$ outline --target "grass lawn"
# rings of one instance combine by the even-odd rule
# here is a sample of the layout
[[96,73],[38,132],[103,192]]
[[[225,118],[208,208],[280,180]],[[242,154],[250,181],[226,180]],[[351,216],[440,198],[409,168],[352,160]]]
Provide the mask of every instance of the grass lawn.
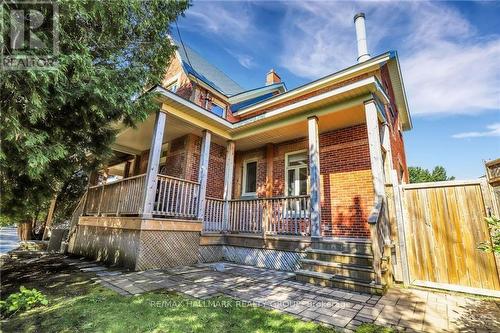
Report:
[[[41,257],[35,262],[21,254],[19,259],[13,260],[2,265],[2,294],[6,296],[12,292],[18,291],[20,285],[41,290],[49,298],[49,305],[18,314],[2,322],[2,332],[221,332],[335,332],[334,330],[311,322],[304,322],[290,315],[257,307],[242,306],[238,301],[221,297],[203,301],[167,292],[152,292],[132,297],[125,297],[90,281],[91,274],[83,273],[63,263],[58,256]],[[359,332],[387,332],[379,328],[372,326],[359,327]]]

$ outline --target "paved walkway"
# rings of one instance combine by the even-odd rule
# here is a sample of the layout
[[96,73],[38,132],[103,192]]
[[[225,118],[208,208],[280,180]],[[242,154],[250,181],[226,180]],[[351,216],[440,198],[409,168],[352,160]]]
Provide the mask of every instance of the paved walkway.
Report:
[[123,295],[129,296],[158,289],[166,289],[202,299],[223,295],[295,315],[304,320],[312,320],[341,329],[348,332],[365,322],[394,327],[402,331],[447,332],[500,332],[500,301],[496,302],[421,290],[393,288],[383,297],[299,283],[293,280],[293,273],[255,268],[255,267],[224,263],[224,271],[218,271],[214,268],[215,264],[203,264],[166,270],[153,270],[141,272],[128,272],[112,271],[94,262],[88,262],[76,259],[67,259],[69,263],[86,272],[95,272],[98,281],[103,285]]
[[18,247],[19,243],[19,238],[17,232],[17,228],[15,227],[1,227],[0,230],[0,255],[8,252]]

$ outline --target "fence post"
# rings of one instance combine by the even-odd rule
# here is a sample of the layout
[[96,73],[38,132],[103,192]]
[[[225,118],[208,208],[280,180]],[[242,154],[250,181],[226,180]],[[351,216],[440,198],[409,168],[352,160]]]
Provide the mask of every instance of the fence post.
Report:
[[103,198],[103,194],[105,185],[104,183],[101,187],[101,193],[98,206],[97,216],[100,216],[101,210],[101,206]]

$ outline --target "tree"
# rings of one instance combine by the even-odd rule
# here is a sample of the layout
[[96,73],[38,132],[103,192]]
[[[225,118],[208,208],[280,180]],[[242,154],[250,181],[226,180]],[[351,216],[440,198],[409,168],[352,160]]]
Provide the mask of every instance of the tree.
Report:
[[[0,77],[0,99],[2,144],[0,154],[0,184],[2,188],[1,220],[12,222],[31,221],[39,210],[46,209],[51,197],[67,184],[75,174],[95,169],[111,156],[110,145],[115,138],[117,122],[132,126],[145,118],[157,108],[152,96],[146,94],[137,99],[148,87],[160,83],[175,48],[167,37],[170,24],[190,6],[186,1],[148,0],[110,1],[78,0],[59,0],[59,47],[58,64],[51,70],[4,71]],[[16,8],[16,3],[4,3],[2,22],[6,27],[9,22],[9,11]],[[8,43],[9,34],[5,33],[3,37]]]
[[445,169],[441,166],[436,166],[431,173],[428,169],[426,169],[419,167],[408,167],[410,183],[414,183],[431,182],[441,181],[454,180],[455,178],[454,176],[448,177]]

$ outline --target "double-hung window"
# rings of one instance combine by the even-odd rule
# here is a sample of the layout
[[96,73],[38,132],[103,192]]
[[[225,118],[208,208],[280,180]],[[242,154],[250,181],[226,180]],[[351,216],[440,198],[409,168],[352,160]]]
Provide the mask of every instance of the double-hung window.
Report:
[[243,166],[243,179],[242,196],[255,196],[257,191],[257,160],[245,160]]
[[287,196],[292,196],[307,195],[308,183],[308,156],[307,151],[298,152],[290,153],[286,155],[286,184]]
[[[286,184],[286,196],[296,196],[307,195],[308,191],[308,155],[307,151],[300,151],[287,154],[285,159],[286,167],[285,173],[286,177],[285,186]],[[299,199],[295,199],[288,202],[289,214],[301,214],[306,210],[305,201]]]

